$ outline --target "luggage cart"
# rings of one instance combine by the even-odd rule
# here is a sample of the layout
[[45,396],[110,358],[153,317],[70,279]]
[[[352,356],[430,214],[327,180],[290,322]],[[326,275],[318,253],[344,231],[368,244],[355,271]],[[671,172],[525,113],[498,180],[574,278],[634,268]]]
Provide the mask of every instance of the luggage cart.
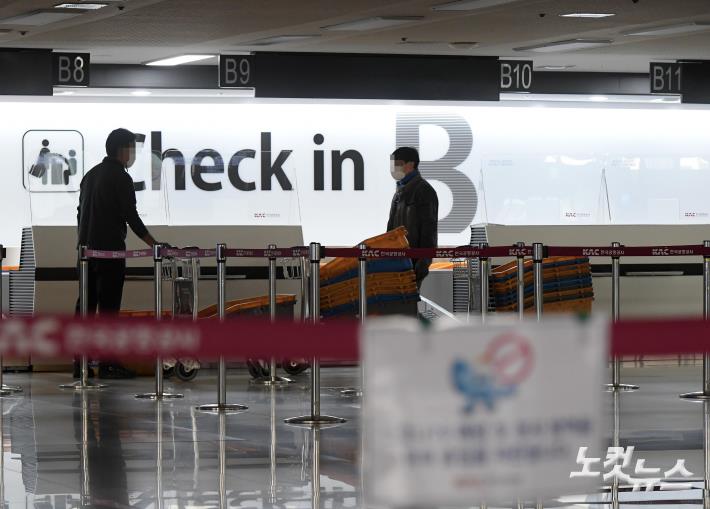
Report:
[[[197,320],[199,308],[199,294],[198,290],[200,271],[200,263],[198,258],[176,258],[170,257],[164,260],[162,277],[164,281],[169,281],[171,285],[172,303],[172,319],[186,319]],[[168,378],[174,375],[184,381],[189,381],[195,378],[201,366],[197,359],[185,358],[167,358],[163,360],[164,377]]]

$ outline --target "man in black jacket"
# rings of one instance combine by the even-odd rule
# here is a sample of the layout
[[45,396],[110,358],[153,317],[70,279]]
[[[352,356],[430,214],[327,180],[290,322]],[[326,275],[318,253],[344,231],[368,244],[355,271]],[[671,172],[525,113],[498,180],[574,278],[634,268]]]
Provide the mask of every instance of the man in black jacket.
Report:
[[[407,230],[407,239],[411,248],[430,247],[437,247],[438,235],[438,197],[432,186],[422,178],[418,170],[419,160],[419,155],[416,149],[409,147],[400,147],[391,155],[390,166],[391,175],[396,181],[397,188],[392,201],[387,229],[389,231],[403,225]],[[420,288],[422,281],[428,273],[431,259],[413,259],[417,287]]]
[[[102,162],[86,173],[81,183],[77,220],[78,224],[78,245],[99,250],[126,250],[127,223],[137,236],[151,247],[156,243],[137,213],[134,186],[131,176],[125,171],[135,162],[136,135],[125,129],[118,129],[111,132],[106,141],[106,156]],[[89,261],[88,280],[88,313],[93,316],[96,312],[110,314],[120,312],[126,265],[124,259],[93,259]],[[99,368],[102,375],[108,377],[121,375],[121,370],[116,364],[101,364]],[[75,365],[75,376],[78,371]]]

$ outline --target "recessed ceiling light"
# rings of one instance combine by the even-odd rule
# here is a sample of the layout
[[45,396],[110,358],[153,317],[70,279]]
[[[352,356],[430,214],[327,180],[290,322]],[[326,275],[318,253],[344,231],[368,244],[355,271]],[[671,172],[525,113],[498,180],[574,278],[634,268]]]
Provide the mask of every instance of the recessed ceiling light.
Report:
[[428,47],[435,46],[439,46],[444,45],[449,43],[442,41],[431,41],[413,40],[405,39],[407,40],[402,40],[397,44],[403,45]]
[[511,3],[518,0],[456,0],[458,1],[449,2],[431,7],[433,11],[465,11],[474,10]]
[[605,18],[615,16],[615,13],[587,13],[582,12],[578,13],[568,13],[560,14],[559,17],[574,18],[598,19]]
[[335,24],[322,27],[322,29],[330,31],[358,31],[373,30],[397,26],[414,22],[421,20],[424,16],[384,16],[380,17],[374,17]]
[[639,36],[672,35],[690,33],[708,30],[710,29],[710,22],[695,22],[691,23],[679,24],[673,25],[659,26],[642,29],[638,29],[623,33],[627,36]]
[[151,92],[146,90],[136,90],[131,92],[131,95],[139,97],[151,96]]
[[312,34],[308,35],[281,35],[248,41],[236,44],[238,46],[265,46],[295,42],[316,38],[320,37],[320,34]]
[[611,44],[613,40],[583,39],[571,39],[573,40],[558,41],[536,45],[514,48],[515,51],[528,51],[546,53],[580,50],[605,46]]
[[105,3],[62,3],[54,6],[55,8],[60,9],[68,9],[91,10],[95,10],[100,9],[109,5]]
[[557,71],[570,69],[575,67],[575,65],[543,65],[536,68],[540,69]]
[[448,44],[451,49],[462,50],[469,50],[474,48],[478,46],[479,42],[467,41],[455,41]]
[[51,11],[36,11],[0,20],[0,25],[41,26],[66,20],[81,15],[83,12]]
[[183,55],[172,57],[151,61],[145,63],[145,65],[154,66],[175,66],[198,61],[214,58],[217,55],[201,54],[186,54],[188,55]]
[[606,96],[600,95],[593,95],[589,97],[589,101],[596,102],[606,102],[610,99]]

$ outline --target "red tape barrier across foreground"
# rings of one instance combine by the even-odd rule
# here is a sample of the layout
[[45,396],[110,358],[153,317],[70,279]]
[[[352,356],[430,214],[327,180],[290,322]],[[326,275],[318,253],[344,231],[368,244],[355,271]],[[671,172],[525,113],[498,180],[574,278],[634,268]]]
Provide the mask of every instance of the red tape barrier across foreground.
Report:
[[[471,246],[448,248],[411,248],[407,249],[387,248],[370,248],[362,250],[358,248],[322,248],[325,257],[363,258],[370,259],[389,258],[484,258],[532,256],[532,246],[508,247],[503,246],[482,248]],[[613,247],[560,247],[550,246],[546,248],[545,256],[594,257],[623,257],[628,256],[645,257],[692,256],[710,257],[710,249],[700,245],[687,245],[683,246]],[[310,248],[303,246],[287,248],[267,249],[224,249],[224,255],[228,258],[297,258],[308,256]],[[86,249],[85,253],[88,258],[97,259],[124,259],[152,257],[153,253],[151,249],[120,251],[111,251]],[[161,248],[161,256],[185,258],[212,258],[216,256],[216,249],[189,249]]]
[[[359,323],[353,320],[334,321],[317,324],[295,323],[291,321],[278,321],[274,323],[255,318],[239,318],[225,321],[211,320],[190,321],[186,320],[162,321],[134,318],[100,318],[83,320],[64,316],[43,316],[32,318],[12,318],[0,322],[0,355],[13,356],[34,356],[39,358],[70,357],[76,354],[86,354],[93,357],[126,358],[153,358],[157,356],[189,356],[210,359],[222,355],[229,358],[318,357],[329,360],[355,360],[359,358]],[[690,319],[670,320],[628,320],[611,325],[611,353],[620,356],[647,355],[677,355],[710,351],[710,321]],[[475,342],[475,331],[470,339]]]

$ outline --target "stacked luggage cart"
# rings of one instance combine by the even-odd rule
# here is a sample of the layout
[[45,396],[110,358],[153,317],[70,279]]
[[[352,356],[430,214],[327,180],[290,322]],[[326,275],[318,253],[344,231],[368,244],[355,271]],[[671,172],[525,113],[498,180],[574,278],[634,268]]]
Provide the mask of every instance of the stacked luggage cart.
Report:
[[[543,308],[545,312],[571,312],[590,313],[594,296],[590,263],[589,258],[563,257],[552,257],[543,259]],[[489,310],[499,312],[517,312],[517,291],[518,283],[516,262],[511,262],[492,269],[490,277],[491,299]],[[524,265],[524,307],[527,312],[532,312],[534,307],[533,260],[525,260]]]
[[[555,256],[543,258],[542,264],[543,284],[543,311],[547,313],[554,312],[591,313],[594,296],[591,265],[588,257],[569,257]],[[480,263],[475,259],[453,259],[453,300],[454,312],[472,313],[481,310],[480,294],[482,277]],[[518,288],[517,261],[511,262],[490,268],[488,276],[489,300],[486,307],[489,312],[518,312]],[[533,260],[528,258],[523,261],[524,275],[524,313],[535,313],[534,292]],[[471,246],[487,245],[487,235],[485,226],[471,226]]]
[[[370,260],[366,261],[367,278],[367,303],[368,315],[406,314],[416,316],[419,297],[412,261],[408,258]],[[359,311],[358,261],[353,258],[334,258],[320,268],[320,297],[321,317],[326,318],[349,316],[355,317]],[[387,248],[404,249],[409,247],[406,237],[406,229],[401,227],[384,234],[365,240],[362,245],[367,249]]]

